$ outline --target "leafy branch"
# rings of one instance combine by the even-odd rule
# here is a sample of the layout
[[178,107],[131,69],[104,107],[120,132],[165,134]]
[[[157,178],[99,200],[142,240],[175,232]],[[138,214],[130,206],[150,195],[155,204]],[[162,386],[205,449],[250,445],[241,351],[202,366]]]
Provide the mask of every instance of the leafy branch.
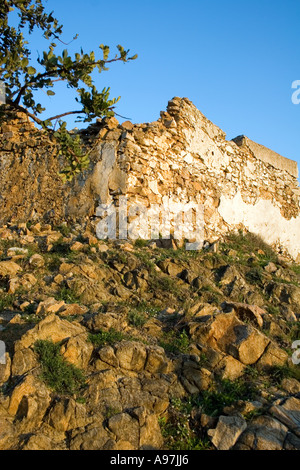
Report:
[[[66,48],[57,54],[58,43],[67,45],[61,38],[63,29],[52,13],[45,13],[44,0],[2,0],[0,7],[0,80],[4,81],[6,89],[6,103],[12,109],[23,112],[37,124],[52,134],[58,141],[60,145],[60,152],[67,157],[68,163],[64,178],[70,179],[74,175],[86,168],[88,164],[85,156],[80,154],[80,140],[78,136],[74,138],[68,132],[64,121],[60,122],[60,131],[54,132],[54,123],[63,118],[70,115],[77,115],[77,119],[82,122],[90,122],[94,119],[115,115],[114,107],[121,97],[109,98],[110,88],[105,86],[100,92],[95,87],[92,76],[94,71],[101,73],[108,70],[108,65],[118,62],[124,63],[136,59],[137,55],[129,56],[130,51],[124,49],[121,45],[117,45],[117,54],[111,58],[109,46],[100,44],[97,58],[95,52],[86,53],[81,49],[72,57]],[[55,115],[44,119],[40,116],[46,109],[35,99],[35,92],[42,89],[46,91],[48,96],[55,96],[55,86],[56,82],[64,82],[68,88],[75,90],[77,94],[76,101],[78,105],[76,110],[63,111]],[[41,30],[44,38],[50,41],[49,49],[41,54],[33,65],[28,42],[23,35],[26,28],[29,35],[36,29]],[[9,23],[10,13],[15,10],[18,14],[19,22],[16,28]],[[77,40],[78,34],[72,39]]]

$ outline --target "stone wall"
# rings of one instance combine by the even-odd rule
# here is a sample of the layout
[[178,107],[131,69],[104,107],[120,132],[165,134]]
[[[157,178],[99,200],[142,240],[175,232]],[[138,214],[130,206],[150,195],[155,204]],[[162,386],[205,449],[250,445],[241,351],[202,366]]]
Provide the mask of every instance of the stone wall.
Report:
[[212,242],[228,231],[238,228],[245,228],[262,236],[267,242],[287,251],[296,260],[300,253],[300,190],[297,179],[297,164],[243,137],[227,142],[225,133],[210,121],[186,98],[173,98],[155,123],[133,124],[127,121],[120,125],[115,118],[105,119],[80,132],[87,148],[92,148],[90,168],[74,182],[63,185],[57,173],[63,162],[57,155],[55,144],[42,132],[34,130],[32,125],[21,116],[2,126],[0,172],[1,196],[1,222],[39,218],[56,222],[63,219],[97,224],[96,211],[99,204],[119,204],[120,196],[127,197],[129,203],[149,208],[154,205],[165,206],[167,211],[173,203],[201,205],[204,209],[204,239]]
[[289,173],[296,178],[298,178],[298,167],[297,162],[294,161],[282,156],[279,154],[269,149],[262,145],[252,141],[244,135],[240,135],[232,140],[239,146],[245,149],[245,148],[257,158],[258,158],[266,163],[271,165],[276,168]]

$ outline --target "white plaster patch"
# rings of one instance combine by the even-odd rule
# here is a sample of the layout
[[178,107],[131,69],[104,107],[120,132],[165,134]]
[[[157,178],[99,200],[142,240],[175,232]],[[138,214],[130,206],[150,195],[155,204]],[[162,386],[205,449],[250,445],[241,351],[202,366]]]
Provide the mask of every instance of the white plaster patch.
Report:
[[270,200],[261,199],[254,205],[245,203],[242,198],[241,193],[237,192],[235,196],[231,199],[222,195],[220,201],[218,212],[225,222],[233,227],[239,224],[243,224],[249,231],[261,236],[264,241],[271,245],[277,243],[283,246],[295,260],[300,253],[300,216],[287,220],[282,216],[278,207],[275,207]]
[[230,160],[228,156],[221,151],[214,141],[200,128],[194,129],[184,129],[183,131],[188,144],[187,151],[193,154],[198,154],[202,158],[204,162],[207,167],[220,170],[222,165],[228,165]]

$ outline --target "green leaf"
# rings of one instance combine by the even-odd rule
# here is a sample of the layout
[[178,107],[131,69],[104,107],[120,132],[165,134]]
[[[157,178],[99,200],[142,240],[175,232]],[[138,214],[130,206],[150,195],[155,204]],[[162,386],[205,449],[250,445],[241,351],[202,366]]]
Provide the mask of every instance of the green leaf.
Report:
[[27,69],[27,73],[30,75],[34,75],[36,73],[36,69],[33,67],[29,66]]
[[56,93],[51,90],[47,90],[47,95],[50,96],[54,96],[55,94]]

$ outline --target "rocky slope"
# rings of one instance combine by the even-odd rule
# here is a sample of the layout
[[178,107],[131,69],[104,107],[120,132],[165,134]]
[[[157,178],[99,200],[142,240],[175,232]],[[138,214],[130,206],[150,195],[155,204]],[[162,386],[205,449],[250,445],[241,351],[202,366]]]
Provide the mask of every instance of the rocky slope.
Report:
[[1,227],[0,233],[0,339],[6,346],[6,363],[0,366],[0,449],[65,449],[78,450],[101,449],[177,449],[186,450],[219,449],[263,450],[300,449],[300,365],[295,364],[294,340],[299,340],[300,266],[278,255],[253,234],[233,234],[201,251],[187,251],[173,241],[102,242],[79,226],[75,227],[20,223]]

